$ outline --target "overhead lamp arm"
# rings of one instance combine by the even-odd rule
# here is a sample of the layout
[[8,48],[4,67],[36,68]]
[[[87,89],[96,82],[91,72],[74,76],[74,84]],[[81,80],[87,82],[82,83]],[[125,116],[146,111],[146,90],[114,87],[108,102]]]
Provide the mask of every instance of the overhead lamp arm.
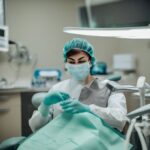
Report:
[[89,23],[89,26],[92,27],[93,27],[93,21],[91,7],[91,0],[85,0],[86,7],[87,15]]

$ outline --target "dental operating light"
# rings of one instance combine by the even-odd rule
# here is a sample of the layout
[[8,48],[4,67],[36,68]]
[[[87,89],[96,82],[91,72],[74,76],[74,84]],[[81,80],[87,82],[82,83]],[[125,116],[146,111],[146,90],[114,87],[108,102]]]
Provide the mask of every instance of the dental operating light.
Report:
[[90,36],[107,37],[123,38],[132,39],[150,39],[150,26],[145,26],[141,27],[132,27],[116,28],[88,28],[72,27],[64,27],[63,31],[67,33],[73,34],[84,35]]

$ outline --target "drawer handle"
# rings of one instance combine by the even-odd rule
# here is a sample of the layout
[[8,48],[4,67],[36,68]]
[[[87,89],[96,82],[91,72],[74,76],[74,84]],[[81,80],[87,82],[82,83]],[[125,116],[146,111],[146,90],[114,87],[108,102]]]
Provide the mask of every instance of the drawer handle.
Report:
[[10,99],[10,96],[5,96],[7,95],[2,96],[1,94],[0,99],[0,101],[5,101]]
[[0,113],[4,113],[9,111],[9,108],[0,108]]

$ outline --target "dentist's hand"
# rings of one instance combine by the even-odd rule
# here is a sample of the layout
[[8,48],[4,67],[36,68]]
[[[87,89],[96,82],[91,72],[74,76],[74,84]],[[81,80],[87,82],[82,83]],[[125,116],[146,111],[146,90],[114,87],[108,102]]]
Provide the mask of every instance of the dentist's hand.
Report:
[[90,112],[90,110],[89,106],[82,103],[78,100],[74,99],[76,100],[72,99],[69,99],[60,103],[61,106],[64,111],[65,112],[72,113],[72,114],[84,112]]
[[63,92],[57,91],[49,93],[45,96],[45,97],[43,101],[38,108],[38,110],[41,114],[42,116],[47,117],[49,113],[50,106],[59,102],[67,100],[69,98],[70,98],[69,94]]
[[55,104],[61,101],[63,101],[69,98],[70,97],[68,93],[61,92],[59,91],[54,91],[56,92],[49,93],[46,95],[43,101],[44,105],[49,106],[53,104]]

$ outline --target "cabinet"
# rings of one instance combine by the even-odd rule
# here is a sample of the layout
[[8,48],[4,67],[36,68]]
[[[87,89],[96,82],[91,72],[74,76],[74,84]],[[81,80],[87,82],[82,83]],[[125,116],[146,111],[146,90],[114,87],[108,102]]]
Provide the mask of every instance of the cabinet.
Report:
[[12,90],[0,91],[0,142],[8,138],[12,137],[25,136],[29,136],[32,132],[28,124],[28,121],[31,116],[33,112],[36,108],[34,108],[31,101],[33,94],[40,92],[45,92],[49,90],[47,89],[29,89],[27,90],[20,90],[16,91]]
[[14,136],[21,136],[21,107],[20,94],[18,93],[13,93],[9,94],[1,94],[0,97],[0,129],[0,141],[1,141],[7,138]]
[[28,121],[30,117],[31,119],[32,114],[35,109],[33,106],[31,101],[32,97],[36,92],[22,92],[21,95],[21,131],[23,136],[27,136],[31,134],[32,132],[29,126]]

